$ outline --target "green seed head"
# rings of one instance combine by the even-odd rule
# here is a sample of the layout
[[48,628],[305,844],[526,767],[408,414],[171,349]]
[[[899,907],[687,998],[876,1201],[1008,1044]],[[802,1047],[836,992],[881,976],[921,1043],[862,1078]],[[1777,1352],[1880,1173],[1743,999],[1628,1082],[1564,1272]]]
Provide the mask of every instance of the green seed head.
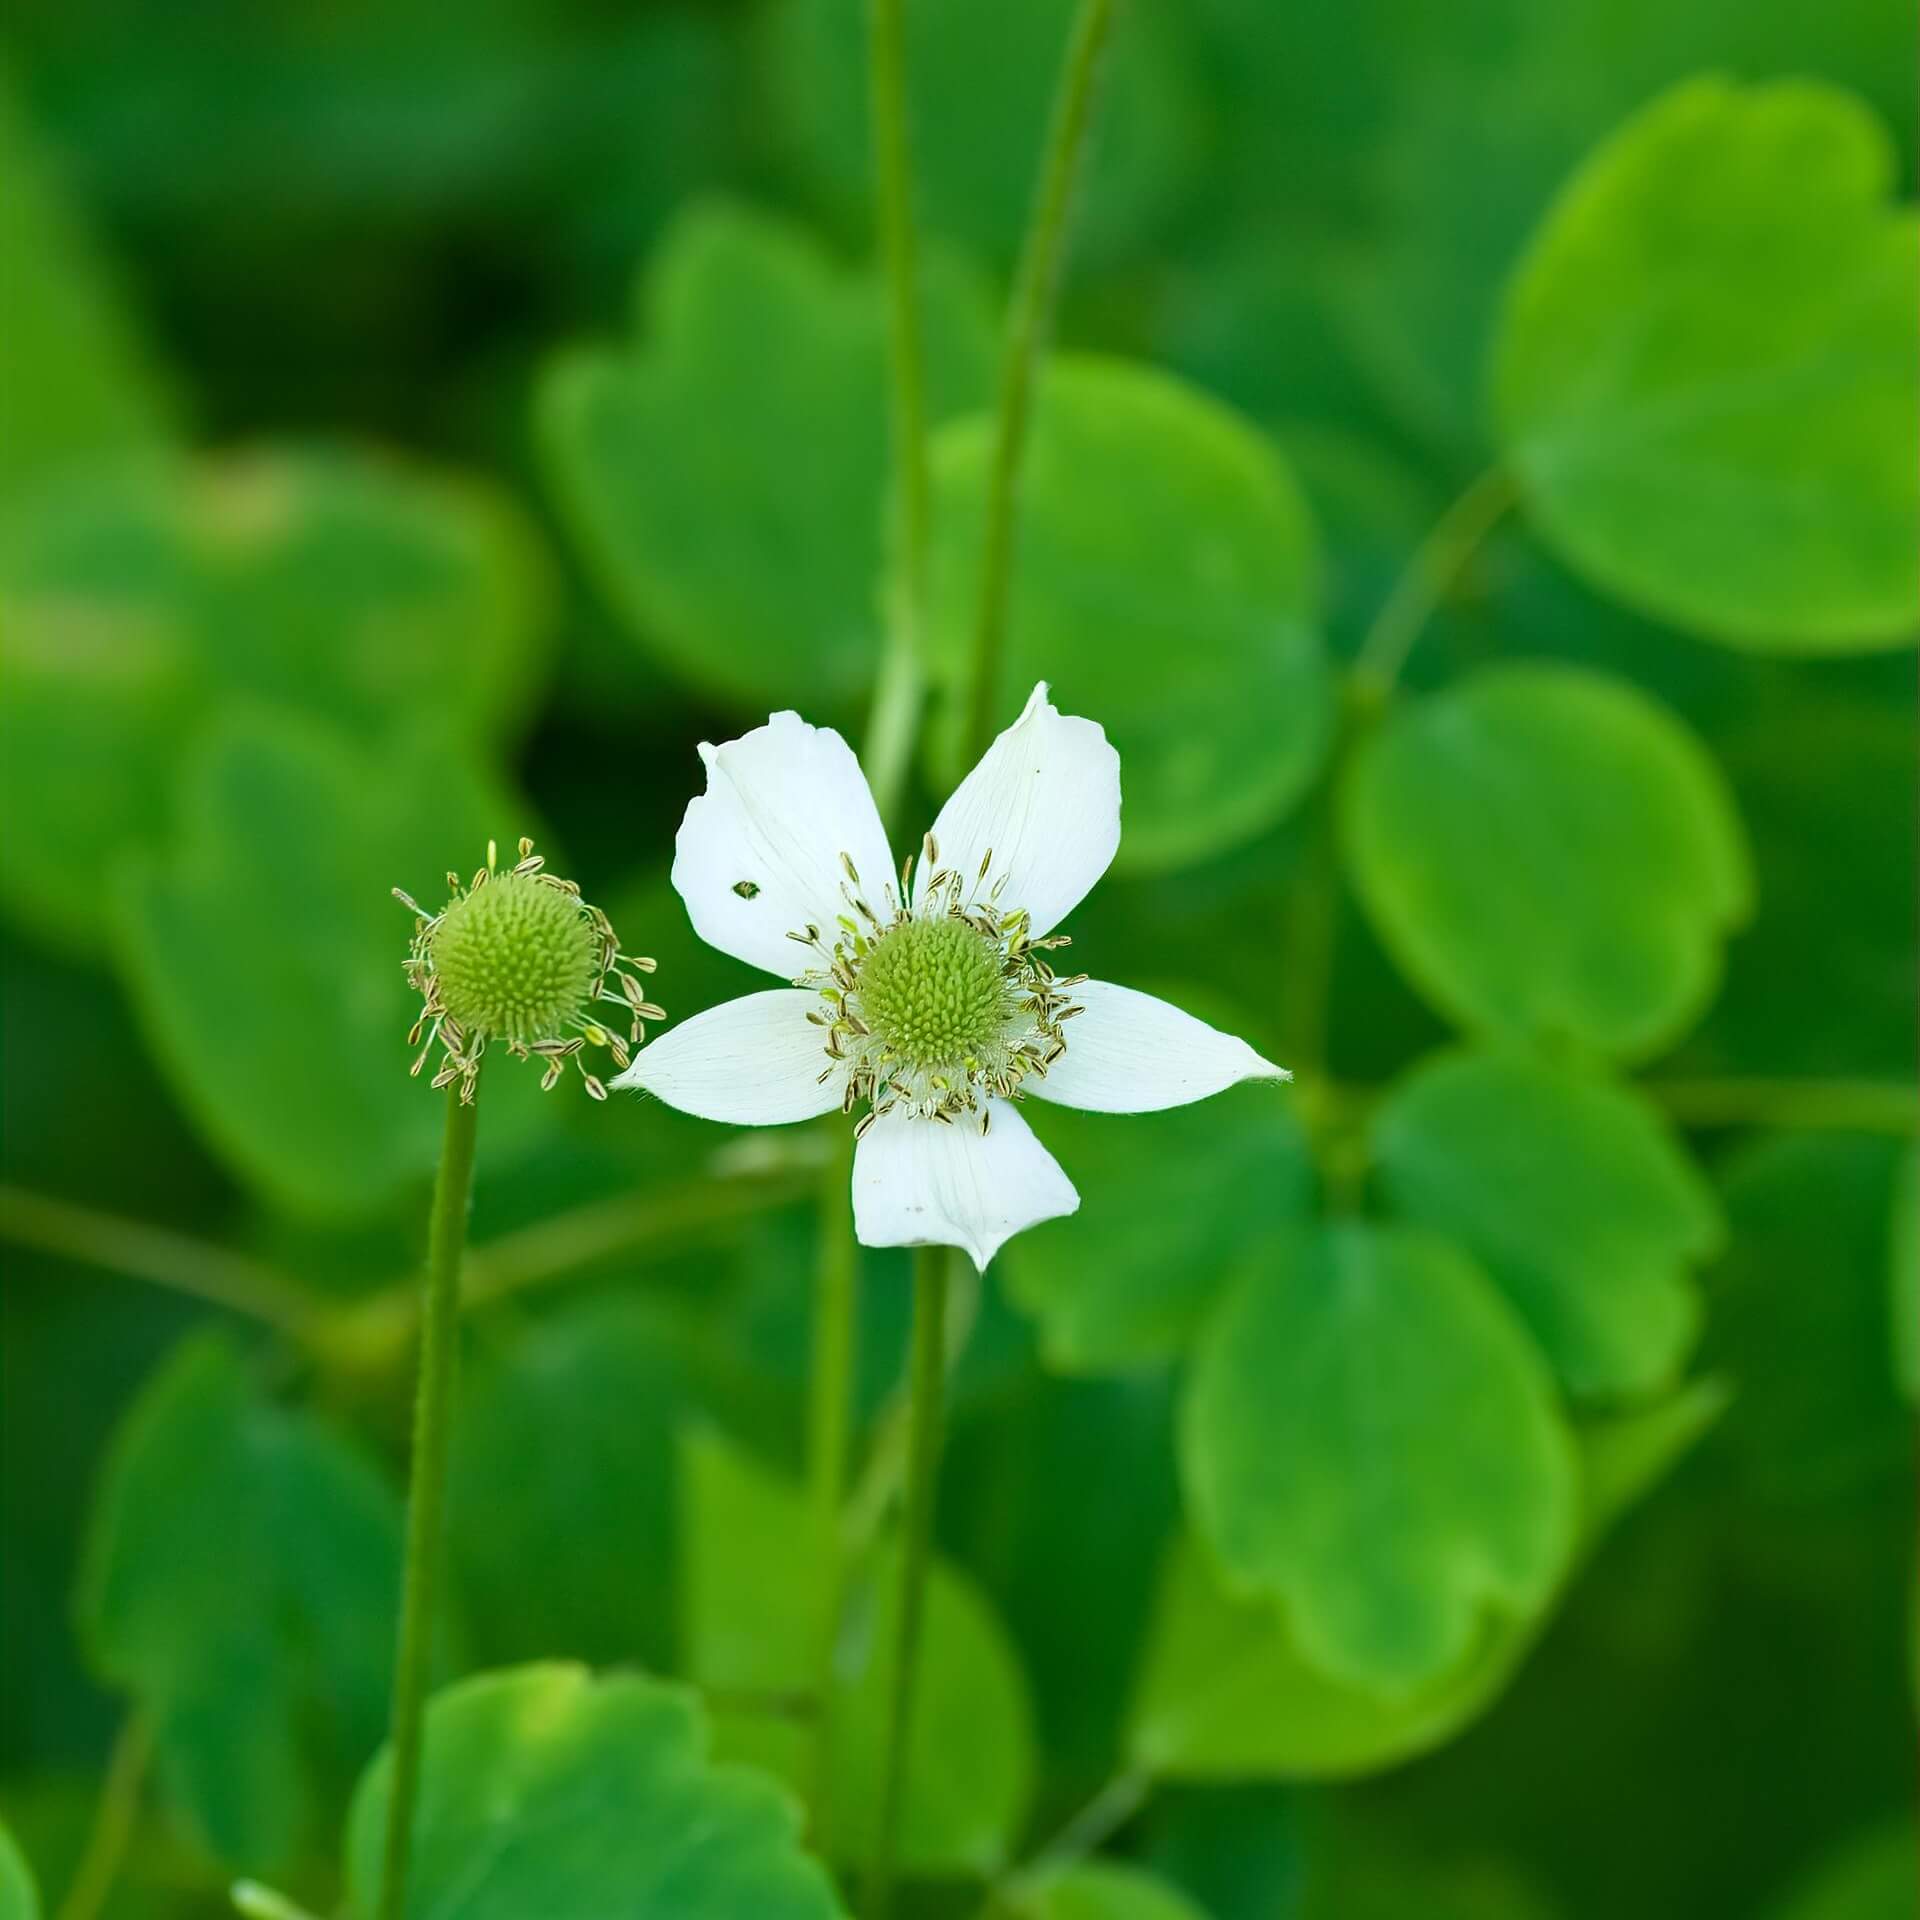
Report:
[[445,1011],[470,1034],[521,1044],[560,1036],[584,1014],[602,946],[592,918],[578,898],[534,874],[500,873],[453,902],[432,928],[427,948]]
[[888,928],[858,966],[857,989],[862,1017],[881,1042],[912,1069],[953,1066],[986,1053],[996,1045],[1008,1017],[1007,989],[998,948],[962,918],[943,916],[903,920]]

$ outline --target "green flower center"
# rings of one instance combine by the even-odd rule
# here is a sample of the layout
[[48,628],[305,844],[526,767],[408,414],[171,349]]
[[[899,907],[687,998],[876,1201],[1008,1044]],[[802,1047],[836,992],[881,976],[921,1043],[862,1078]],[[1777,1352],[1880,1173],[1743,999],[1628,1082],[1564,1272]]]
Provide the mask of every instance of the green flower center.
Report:
[[449,906],[432,931],[429,951],[446,1013],[470,1034],[522,1043],[557,1038],[582,1015],[597,969],[602,939],[577,898],[533,874],[500,873]]
[[886,1049],[911,1069],[956,1067],[995,1048],[1010,1013],[1001,949],[965,920],[951,914],[899,920],[885,930],[860,962],[855,983],[861,1017]]

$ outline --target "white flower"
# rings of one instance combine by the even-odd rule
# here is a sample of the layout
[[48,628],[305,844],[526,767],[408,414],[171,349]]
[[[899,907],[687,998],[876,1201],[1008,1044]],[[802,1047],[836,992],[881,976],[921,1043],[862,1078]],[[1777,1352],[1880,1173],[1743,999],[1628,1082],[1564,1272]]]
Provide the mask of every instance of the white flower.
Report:
[[708,944],[793,983],[712,1008],[647,1045],[612,1086],[645,1089],[685,1112],[738,1125],[782,1124],[860,1107],[852,1185],[857,1235],[868,1246],[947,1244],[964,1248],[981,1269],[1013,1233],[1078,1208],[1078,1194],[1013,1103],[1027,1095],[1099,1112],[1144,1112],[1190,1103],[1248,1078],[1289,1078],[1241,1041],[1135,990],[1057,971],[1048,956],[1068,943],[1054,929],[1102,876],[1119,845],[1119,759],[1098,724],[1057,713],[1042,683],[943,808],[919,855],[896,872],[878,812],[854,755],[840,736],[784,712],[726,746],[701,745],[708,790],[690,804],[678,836],[673,881]]

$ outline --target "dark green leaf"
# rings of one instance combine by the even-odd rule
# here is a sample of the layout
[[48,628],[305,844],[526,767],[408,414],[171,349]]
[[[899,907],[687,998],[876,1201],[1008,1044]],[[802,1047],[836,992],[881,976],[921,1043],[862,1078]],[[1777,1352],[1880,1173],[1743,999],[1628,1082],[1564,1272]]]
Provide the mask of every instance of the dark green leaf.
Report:
[[79,1601],[81,1628],[100,1675],[130,1693],[152,1723],[162,1790],[199,1843],[226,1867],[269,1873],[298,1860],[384,1730],[398,1589],[400,1514],[392,1494],[367,1461],[312,1417],[278,1408],[256,1394],[238,1352],[211,1334],[181,1346],[132,1407],[116,1439],[97,1498]]

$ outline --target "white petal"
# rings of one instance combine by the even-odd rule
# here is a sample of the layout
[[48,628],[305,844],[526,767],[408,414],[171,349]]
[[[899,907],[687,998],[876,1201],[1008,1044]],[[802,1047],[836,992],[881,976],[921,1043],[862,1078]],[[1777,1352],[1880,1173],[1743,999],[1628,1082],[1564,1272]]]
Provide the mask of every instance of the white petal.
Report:
[[852,1191],[857,1238],[868,1246],[939,1244],[962,1247],[982,1271],[1007,1238],[1041,1221],[1077,1211],[1080,1196],[1013,1105],[990,1100],[991,1130],[982,1138],[977,1121],[964,1119],[950,1126],[896,1112],[874,1122],[855,1150]]
[[1242,1040],[1214,1028],[1161,999],[1116,985],[1090,980],[1070,991],[1085,1011],[1065,1024],[1066,1052],[1042,1079],[1034,1075],[1024,1082],[1024,1091],[1056,1103],[1099,1112],[1140,1113],[1189,1104],[1250,1078],[1290,1079],[1292,1075],[1264,1059]]
[[818,1079],[828,1063],[822,1031],[805,1017],[820,1004],[818,995],[802,989],[783,989],[756,993],[722,1004],[678,1024],[640,1050],[627,1070],[609,1083],[613,1088],[645,1090],[677,1109],[706,1119],[741,1125],[775,1125],[812,1118],[841,1105],[842,1084],[837,1074],[823,1086]]
[[1035,689],[1018,721],[1001,734],[943,807],[934,828],[941,864],[972,880],[989,849],[993,859],[986,885],[1007,876],[996,903],[1005,911],[1026,908],[1036,935],[1048,933],[1091,889],[1110,865],[1120,838],[1119,757],[1096,722],[1060,715],[1048,700],[1044,681]]
[[810,726],[784,711],[735,741],[700,749],[708,774],[707,791],[690,803],[677,837],[672,878],[703,941],[748,963],[792,979],[812,957],[785,937],[811,923],[830,930],[837,915],[850,912],[843,895],[842,853],[851,857],[875,912],[886,916],[879,895],[893,876],[886,835],[855,755],[836,731]]

